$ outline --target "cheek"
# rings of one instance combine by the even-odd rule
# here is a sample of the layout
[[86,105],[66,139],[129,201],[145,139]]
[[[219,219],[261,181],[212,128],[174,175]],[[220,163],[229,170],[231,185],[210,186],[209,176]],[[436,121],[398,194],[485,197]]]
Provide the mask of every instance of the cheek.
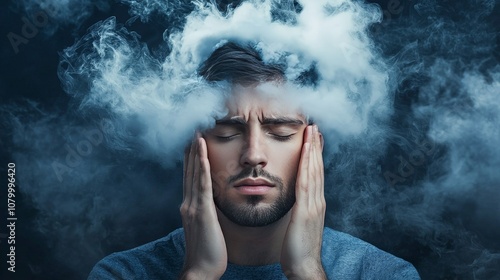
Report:
[[284,144],[283,143],[275,145],[271,150],[273,152],[272,157],[276,159],[274,161],[279,170],[277,170],[282,178],[287,181],[292,180],[296,175],[298,168],[300,160],[302,146],[301,145],[302,142],[296,141],[296,142]]
[[233,147],[229,144],[225,144],[223,145],[215,143],[211,143],[207,141],[207,145],[208,157],[210,165],[212,180],[219,185],[221,185],[227,182],[227,178],[236,174],[237,174],[238,162],[237,147]]

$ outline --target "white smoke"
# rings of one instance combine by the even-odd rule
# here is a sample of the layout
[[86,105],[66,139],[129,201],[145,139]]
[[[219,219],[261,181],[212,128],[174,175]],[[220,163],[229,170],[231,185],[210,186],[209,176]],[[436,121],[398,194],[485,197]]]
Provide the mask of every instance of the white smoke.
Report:
[[131,145],[139,144],[143,157],[150,157],[168,165],[175,161],[168,157],[181,158],[179,150],[193,134],[198,125],[207,126],[212,117],[222,110],[222,94],[204,84],[194,71],[178,72],[173,65],[162,65],[151,56],[146,46],[140,42],[137,35],[117,26],[113,17],[94,26],[82,40],[74,46],[65,50],[64,57],[59,74],[69,94],[80,100],[80,108],[83,112],[99,109],[110,115],[114,122],[114,126],[124,128],[112,131],[109,135],[115,148],[122,149],[129,149]]
[[157,14],[171,18],[180,12],[183,15],[191,5],[191,0],[171,0],[167,1],[155,0],[143,0],[139,1],[133,0],[119,0],[119,2],[124,3],[130,7],[129,12],[132,16],[139,17],[142,21],[147,22],[151,19],[153,15]]
[[41,13],[46,15],[51,24],[45,27],[43,30],[46,34],[51,35],[55,33],[60,26],[72,25],[78,27],[96,11],[106,11],[109,7],[109,0],[100,0],[96,1],[86,0],[41,0],[37,1],[29,0],[23,0],[16,2],[16,5],[20,5],[26,14],[31,17]]
[[286,71],[289,80],[294,80],[301,74],[314,66],[319,76],[319,80],[314,88],[305,86],[298,88],[297,96],[304,105],[303,110],[316,119],[321,124],[325,124],[322,128],[329,136],[333,131],[343,136],[357,134],[366,129],[370,114],[381,113],[387,114],[388,89],[387,84],[387,74],[383,72],[383,65],[378,59],[366,34],[368,26],[380,20],[381,14],[374,6],[356,4],[350,1],[303,1],[301,13],[289,13],[278,22],[272,15],[277,3],[270,1],[250,1],[242,4],[227,15],[223,15],[211,5],[198,4],[197,10],[189,16],[185,27],[182,33],[171,36],[170,41],[173,46],[173,52],[176,56],[175,60],[166,62],[176,66],[185,65],[189,67],[188,71],[193,71],[214,49],[219,44],[227,40],[245,43],[254,43],[263,54],[263,60],[272,63],[284,62],[287,66]]
[[[182,145],[200,123],[208,123],[211,116],[221,111],[221,89],[209,89],[196,74],[197,69],[216,47],[227,41],[252,44],[262,53],[265,61],[271,63],[285,62],[288,79],[293,80],[313,66],[319,77],[314,87],[297,85],[295,96],[304,104],[303,110],[321,124],[325,135],[336,145],[340,143],[338,136],[351,136],[365,131],[370,118],[387,115],[388,101],[387,75],[383,70],[383,65],[378,59],[366,34],[367,27],[380,19],[380,12],[373,6],[357,4],[350,1],[310,1],[302,3],[302,13],[290,13],[279,21],[273,19],[273,9],[277,8],[273,1],[248,1],[223,15],[213,4],[197,2],[195,10],[189,15],[182,31],[173,33],[167,40],[172,50],[163,63],[152,57],[137,35],[117,26],[114,17],[96,24],[78,44],[65,50],[63,66],[60,75],[68,93],[81,97],[81,109],[104,108],[115,115],[119,121],[132,117],[140,123],[143,148],[164,159]],[[78,84],[84,83],[89,85],[82,88],[75,87],[74,79],[79,79]]]

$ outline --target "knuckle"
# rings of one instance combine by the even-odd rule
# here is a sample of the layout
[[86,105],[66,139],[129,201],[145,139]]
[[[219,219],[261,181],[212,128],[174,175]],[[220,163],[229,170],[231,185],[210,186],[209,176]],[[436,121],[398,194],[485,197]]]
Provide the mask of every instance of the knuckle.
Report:
[[197,210],[193,205],[189,205],[185,202],[183,202],[180,208],[181,218],[188,221],[191,221],[195,219],[197,215]]
[[181,211],[181,216],[182,220],[189,223],[195,220],[196,218],[196,211],[191,208],[188,209],[184,211]]
[[186,213],[188,219],[192,220],[195,219],[197,211],[191,207],[191,208],[188,209]]
[[321,203],[317,206],[317,210],[319,214],[324,214],[326,211],[326,204],[322,203]]
[[180,212],[181,216],[185,216],[187,214],[188,206],[187,207],[186,203],[182,203],[181,207],[180,208]]
[[321,204],[320,209],[323,214],[326,210],[326,204],[322,203],[324,204]]

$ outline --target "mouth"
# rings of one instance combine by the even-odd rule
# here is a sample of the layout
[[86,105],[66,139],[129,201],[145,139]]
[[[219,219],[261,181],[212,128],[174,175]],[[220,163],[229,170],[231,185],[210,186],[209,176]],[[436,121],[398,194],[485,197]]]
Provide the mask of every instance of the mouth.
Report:
[[260,178],[249,178],[236,182],[234,186],[237,191],[241,194],[246,195],[263,195],[270,191],[274,186],[274,184],[267,180]]

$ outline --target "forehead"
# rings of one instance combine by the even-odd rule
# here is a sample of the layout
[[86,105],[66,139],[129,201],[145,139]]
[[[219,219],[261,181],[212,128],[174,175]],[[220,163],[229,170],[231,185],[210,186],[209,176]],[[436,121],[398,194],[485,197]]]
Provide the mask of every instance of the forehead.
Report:
[[283,86],[267,83],[269,84],[260,84],[256,86],[245,87],[237,85],[233,86],[231,94],[228,97],[226,101],[226,106],[228,110],[228,117],[240,116],[238,117],[248,118],[252,115],[257,115],[268,118],[275,117],[296,117],[304,118],[304,117],[300,109],[295,105]]

